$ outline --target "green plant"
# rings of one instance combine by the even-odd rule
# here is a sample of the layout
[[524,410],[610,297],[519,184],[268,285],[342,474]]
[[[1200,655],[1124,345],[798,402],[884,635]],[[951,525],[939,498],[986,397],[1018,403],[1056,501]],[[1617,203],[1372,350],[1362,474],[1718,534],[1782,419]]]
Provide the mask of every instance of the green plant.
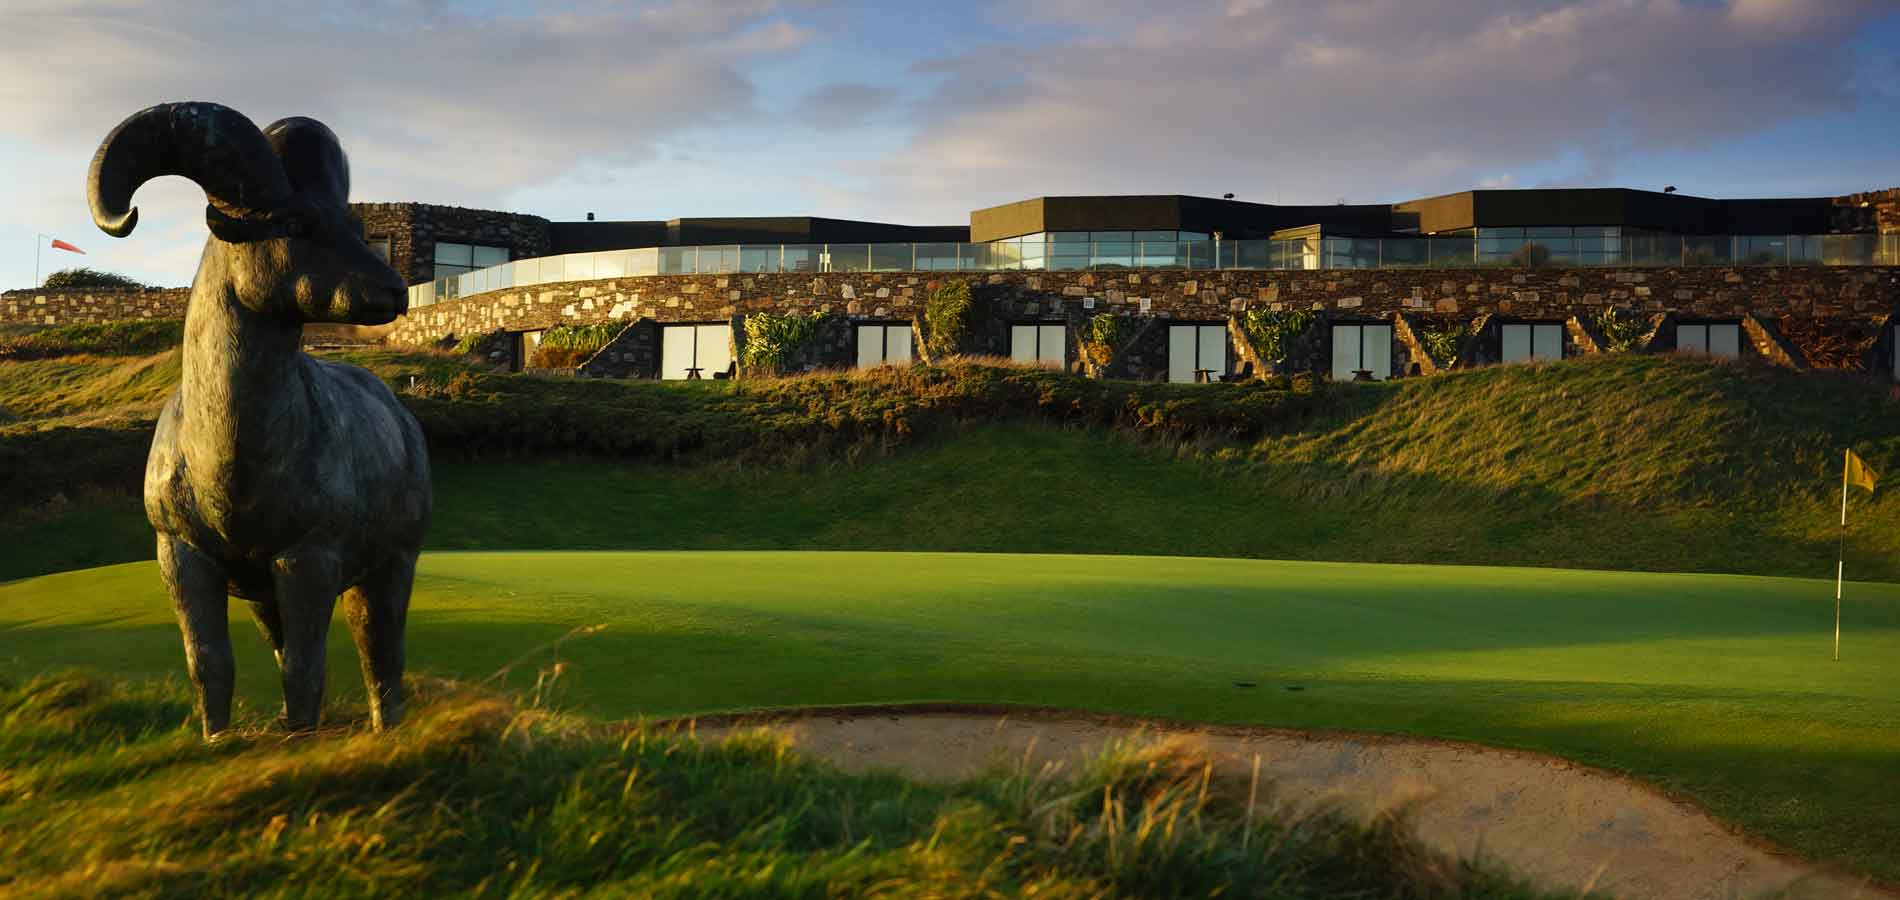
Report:
[[969,283],[961,281],[948,281],[932,290],[926,302],[925,316],[926,334],[926,348],[933,357],[945,357],[955,354],[963,343],[969,327],[968,320],[973,303]]
[[541,368],[570,368],[579,366],[612,341],[626,327],[624,322],[611,321],[597,324],[555,326],[543,331],[532,364]]
[[485,332],[469,334],[459,339],[453,346],[453,352],[459,355],[471,355],[480,352],[483,348],[498,332]]
[[93,288],[116,289],[147,289],[148,285],[124,275],[82,267],[76,267],[53,272],[42,282],[42,287],[50,289],[80,289]]
[[1421,344],[1436,365],[1443,367],[1451,365],[1456,359],[1461,346],[1470,333],[1470,326],[1466,323],[1459,322],[1443,324],[1436,328],[1427,327],[1419,329],[1417,333]]
[[1643,318],[1612,307],[1606,307],[1595,316],[1592,323],[1605,340],[1609,352],[1627,352],[1635,348],[1649,330],[1649,324]]
[[0,359],[37,359],[82,354],[109,356],[143,356],[170,350],[182,343],[183,321],[178,319],[155,319],[151,320],[125,320],[95,324],[78,324],[43,329],[10,339],[0,339]]
[[1310,328],[1315,320],[1315,314],[1309,310],[1274,311],[1261,309],[1249,309],[1241,315],[1241,328],[1253,345],[1255,353],[1264,361],[1275,362],[1284,359],[1292,350],[1292,341]]
[[1107,366],[1138,329],[1133,320],[1127,317],[1110,314],[1100,314],[1092,318],[1084,330],[1083,344],[1098,365]]
[[817,314],[778,314],[762,312],[747,315],[745,319],[746,341],[742,357],[747,368],[785,372],[795,364],[798,353],[812,342],[817,335],[822,317]]

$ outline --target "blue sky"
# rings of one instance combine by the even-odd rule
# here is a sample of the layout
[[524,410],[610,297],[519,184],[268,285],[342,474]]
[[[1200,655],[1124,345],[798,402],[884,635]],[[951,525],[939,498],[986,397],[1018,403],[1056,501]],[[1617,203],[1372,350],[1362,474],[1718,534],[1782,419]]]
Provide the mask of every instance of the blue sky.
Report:
[[1707,196],[1813,196],[1900,185],[1900,10],[1889,0],[1051,0],[914,4],[771,0],[678,0],[674,2],[335,2],[298,8],[207,0],[7,0],[0,21],[11,46],[0,65],[0,178],[11,201],[0,208],[0,288],[30,286],[39,231],[79,244],[88,257],[46,251],[44,269],[85,262],[164,284],[188,283],[204,238],[201,192],[179,179],[161,179],[140,191],[141,229],[124,241],[97,232],[84,209],[84,172],[94,146],[126,114],[151,103],[190,98],[228,103],[262,124],[287,115],[315,115],[339,133],[352,157],[356,200],[415,200],[530,212],[556,219],[811,214],[935,224],[965,223],[969,209],[1036,195],[1067,193],[1236,193],[1241,199],[1293,203],[1393,201],[1478,186],[1601,185],[1678,189]]

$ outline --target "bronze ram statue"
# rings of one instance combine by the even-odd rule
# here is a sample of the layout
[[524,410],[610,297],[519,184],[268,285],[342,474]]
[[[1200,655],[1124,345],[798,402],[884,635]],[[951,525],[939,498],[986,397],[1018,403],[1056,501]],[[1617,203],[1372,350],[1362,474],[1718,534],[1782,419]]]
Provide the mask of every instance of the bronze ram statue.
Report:
[[376,729],[392,728],[402,717],[405,624],[415,566],[433,501],[422,429],[387,386],[363,369],[314,359],[301,351],[301,329],[308,322],[384,324],[407,311],[404,280],[369,250],[348,205],[349,169],[336,135],[309,118],[285,118],[262,130],[233,109],[210,103],[170,103],[134,113],[107,136],[92,162],[87,190],[94,222],[106,233],[123,238],[138,222],[130,199],[143,182],[162,175],[186,176],[205,190],[210,234],[193,283],[186,315],[181,381],[159,417],[146,469],[143,503],[157,535],[157,557],[177,615],[206,738],[214,737],[229,725],[234,676],[227,593],[246,600],[282,671],[285,722],[293,731],[314,728],[319,721],[325,685],[326,639],[339,593],[357,646]]

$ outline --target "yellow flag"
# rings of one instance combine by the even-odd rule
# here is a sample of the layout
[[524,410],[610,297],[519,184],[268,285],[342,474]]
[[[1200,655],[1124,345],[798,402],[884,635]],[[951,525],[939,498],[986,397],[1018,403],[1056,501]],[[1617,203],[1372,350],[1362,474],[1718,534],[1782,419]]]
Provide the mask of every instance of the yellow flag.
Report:
[[1877,479],[1876,473],[1872,470],[1850,449],[1846,453],[1844,484],[1862,487],[1870,493],[1874,492]]

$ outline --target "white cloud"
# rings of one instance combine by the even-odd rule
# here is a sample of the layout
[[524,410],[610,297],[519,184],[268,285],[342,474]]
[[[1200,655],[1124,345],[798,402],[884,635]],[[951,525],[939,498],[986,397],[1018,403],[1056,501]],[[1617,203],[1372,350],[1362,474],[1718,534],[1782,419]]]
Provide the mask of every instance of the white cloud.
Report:
[[527,14],[474,12],[435,1],[295,4],[205,0],[9,0],[0,18],[10,49],[0,57],[0,139],[64,163],[46,183],[20,182],[21,205],[61,210],[83,201],[84,169],[94,147],[125,115],[153,103],[190,99],[224,102],[263,124],[288,115],[311,115],[336,129],[352,159],[355,198],[491,205],[524,186],[552,181],[584,164],[615,165],[653,158],[658,141],[699,127],[754,115],[756,92],[746,69],[761,60],[797,50],[811,35],[785,19],[776,0],[676,0],[638,5],[579,1]]
[[1487,175],[1575,157],[1587,172],[1606,172],[1621,155],[1700,148],[1814,115],[1855,108],[1849,42],[1861,27],[1891,10],[1871,0],[1738,0],[1731,5],[1668,0],[1540,0],[1508,3],[1455,0],[1332,0],[1118,5],[1118,32],[1105,36],[1100,12],[1077,0],[1042,0],[1027,11],[1040,22],[1073,25],[1073,37],[1027,49],[1003,45],[974,49],[920,68],[945,79],[936,97],[922,104],[918,135],[906,151],[889,157],[866,197],[907,195],[939,217],[955,208],[1050,193],[1235,192],[1248,199],[1318,202],[1396,198],[1468,187]]

